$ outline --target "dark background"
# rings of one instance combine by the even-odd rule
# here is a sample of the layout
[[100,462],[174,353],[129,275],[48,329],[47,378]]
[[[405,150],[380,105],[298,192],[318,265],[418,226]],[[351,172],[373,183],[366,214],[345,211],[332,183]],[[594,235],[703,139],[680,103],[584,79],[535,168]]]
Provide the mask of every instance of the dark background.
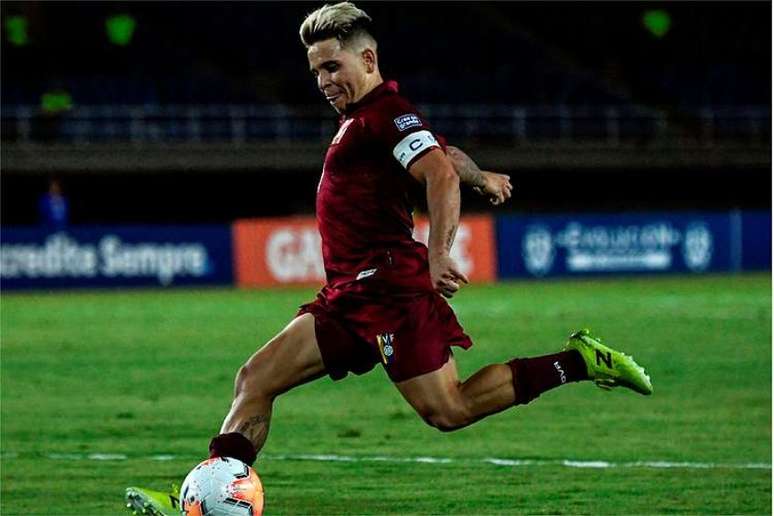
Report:
[[[554,2],[359,2],[373,18],[383,76],[399,80],[403,93],[416,103],[467,106],[568,106],[602,112],[612,106],[624,109],[637,106],[662,113],[667,128],[658,138],[647,136],[602,146],[591,159],[576,148],[600,137],[596,134],[576,135],[571,148],[562,137],[540,134],[543,151],[569,157],[559,164],[490,160],[492,146],[520,157],[531,142],[498,141],[468,136],[449,139],[472,154],[483,165],[511,174],[518,191],[507,209],[518,211],[615,211],[685,209],[771,208],[771,2],[622,2],[576,3]],[[60,116],[74,116],[83,106],[279,105],[293,114],[301,106],[315,106],[332,121],[336,114],[326,112],[307,65],[297,30],[305,15],[322,4],[306,2],[3,2],[2,87],[3,127],[2,224],[36,224],[36,200],[52,177],[59,177],[71,202],[72,222],[226,222],[238,217],[311,213],[326,137],[297,137],[290,144],[319,144],[319,157],[297,166],[274,167],[259,158],[245,166],[220,168],[191,165],[138,169],[130,163],[65,168],[50,149],[98,149],[109,154],[122,139],[74,141],[57,128],[22,139],[10,114],[18,106],[38,107],[45,91],[68,91],[73,108]],[[130,13],[137,23],[130,45],[113,45],[106,36],[105,21],[109,15]],[[643,12],[661,8],[672,18],[668,33],[659,39],[643,26]],[[5,19],[20,15],[28,21],[29,44],[20,46],[9,43]],[[704,114],[725,114],[729,130],[707,136]],[[751,107],[766,114],[758,131],[746,132],[745,110]],[[675,156],[665,165],[650,167],[647,158],[666,148]],[[486,204],[465,191],[465,211],[486,210]],[[167,151],[185,157],[188,149],[171,140]],[[159,142],[143,142],[134,149],[140,158]],[[35,156],[41,166],[24,165],[18,156]],[[684,158],[684,149],[716,159]],[[746,154],[760,156],[753,160],[737,158]]]

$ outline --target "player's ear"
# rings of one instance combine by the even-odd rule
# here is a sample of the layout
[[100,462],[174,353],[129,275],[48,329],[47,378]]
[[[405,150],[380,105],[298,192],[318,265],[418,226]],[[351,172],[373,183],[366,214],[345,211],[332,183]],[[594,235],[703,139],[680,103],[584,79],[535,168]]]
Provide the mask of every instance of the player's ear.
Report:
[[376,54],[374,50],[370,48],[365,48],[361,53],[361,57],[366,67],[367,73],[373,73],[376,67]]

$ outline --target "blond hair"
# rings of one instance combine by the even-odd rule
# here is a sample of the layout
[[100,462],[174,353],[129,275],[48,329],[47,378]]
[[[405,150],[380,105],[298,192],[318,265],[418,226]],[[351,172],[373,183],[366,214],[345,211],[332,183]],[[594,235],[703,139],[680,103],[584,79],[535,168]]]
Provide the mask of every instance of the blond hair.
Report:
[[332,38],[336,38],[344,46],[356,46],[364,47],[370,44],[375,50],[376,42],[367,29],[372,21],[370,16],[350,2],[345,1],[335,4],[327,4],[308,15],[300,26],[299,34],[302,42],[307,48],[317,42]]

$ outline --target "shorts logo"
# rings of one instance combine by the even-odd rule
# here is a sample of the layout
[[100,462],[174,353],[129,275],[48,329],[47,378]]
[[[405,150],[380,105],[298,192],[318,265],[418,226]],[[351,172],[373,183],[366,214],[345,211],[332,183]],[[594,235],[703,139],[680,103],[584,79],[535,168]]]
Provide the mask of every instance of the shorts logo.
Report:
[[393,346],[393,342],[394,334],[388,333],[380,334],[376,335],[377,342],[383,363],[386,365],[390,365],[394,359],[394,355],[395,351]]
[[377,268],[372,268],[370,269],[364,270],[359,272],[356,277],[356,281],[367,278],[374,275],[377,271]]
[[413,114],[404,114],[394,119],[394,122],[400,132],[404,131],[412,127],[421,127],[422,123],[417,115]]

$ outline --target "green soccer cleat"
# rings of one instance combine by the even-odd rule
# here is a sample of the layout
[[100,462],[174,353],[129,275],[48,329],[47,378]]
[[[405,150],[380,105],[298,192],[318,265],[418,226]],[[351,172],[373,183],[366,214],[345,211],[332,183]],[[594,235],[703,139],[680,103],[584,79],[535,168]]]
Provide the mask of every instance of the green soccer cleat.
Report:
[[130,487],[126,489],[126,508],[132,511],[133,514],[142,514],[152,516],[181,516],[181,510],[178,498],[176,492],[170,493],[135,487]]
[[650,378],[645,372],[644,368],[636,363],[632,357],[603,345],[600,340],[591,336],[589,330],[583,329],[572,334],[565,346],[565,350],[573,349],[578,351],[583,358],[590,378],[601,388],[608,390],[618,386],[626,387],[644,395],[651,395],[653,390]]

